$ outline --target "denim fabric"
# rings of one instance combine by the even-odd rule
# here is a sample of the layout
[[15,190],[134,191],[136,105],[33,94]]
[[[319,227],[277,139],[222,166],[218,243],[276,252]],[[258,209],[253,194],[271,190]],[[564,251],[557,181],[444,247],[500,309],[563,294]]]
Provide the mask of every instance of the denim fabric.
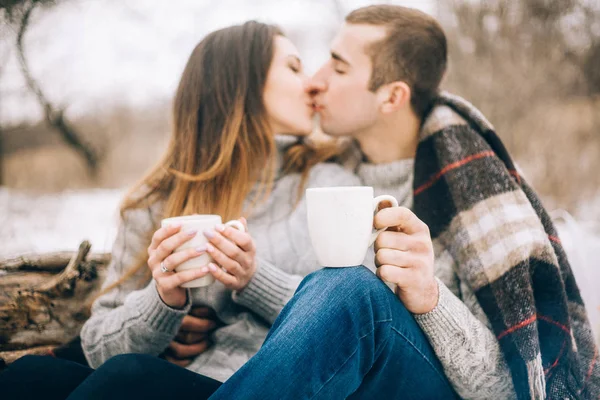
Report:
[[113,357],[95,371],[77,364],[48,357],[29,357],[0,374],[0,382],[8,376],[23,384],[34,378],[39,390],[33,387],[29,393],[45,393],[39,398],[64,398],[70,393],[69,400],[82,399],[183,398],[202,399],[232,399],[451,399],[456,397],[429,343],[412,316],[388,287],[366,267],[327,268],[305,277],[292,299],[280,313],[259,352],[223,384],[150,355],[129,354]]
[[304,279],[295,295],[278,317],[260,351],[217,390],[211,399],[395,399],[451,399],[456,397],[430,345],[414,319],[395,295],[384,283],[365,267],[328,268],[315,272]]

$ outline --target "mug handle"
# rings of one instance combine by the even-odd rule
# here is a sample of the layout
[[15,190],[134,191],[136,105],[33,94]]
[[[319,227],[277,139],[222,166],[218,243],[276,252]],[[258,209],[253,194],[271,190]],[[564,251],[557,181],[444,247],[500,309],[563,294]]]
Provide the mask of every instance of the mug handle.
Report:
[[238,220],[232,220],[230,221],[229,221],[224,224],[225,226],[229,226],[237,229],[241,231],[242,232],[246,232],[244,225]]
[[[387,195],[381,195],[373,199],[373,211],[374,213],[377,209],[380,203],[384,201],[388,201],[392,203],[392,207],[398,207],[398,201],[393,196]],[[381,232],[382,232],[388,228],[382,228],[372,233],[371,238],[369,244],[369,246],[373,245],[373,244]]]

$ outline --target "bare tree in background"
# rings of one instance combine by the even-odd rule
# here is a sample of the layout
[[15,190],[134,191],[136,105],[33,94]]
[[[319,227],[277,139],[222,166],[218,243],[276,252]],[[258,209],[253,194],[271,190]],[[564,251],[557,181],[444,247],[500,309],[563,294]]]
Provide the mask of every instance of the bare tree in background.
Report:
[[593,114],[600,114],[600,5],[595,0],[487,0],[483,1],[461,0],[439,0],[437,9],[448,36],[450,65],[445,87],[473,102],[496,125],[498,132],[517,161],[540,193],[556,201],[553,205],[575,210],[577,203],[585,201],[585,196],[597,196],[600,179],[595,171],[600,167],[600,119]]
[[39,6],[50,6],[56,4],[56,0],[1,0],[0,7],[0,12],[4,12],[7,20],[17,27],[17,34],[16,45],[17,55],[21,71],[25,79],[28,89],[35,95],[37,100],[44,112],[45,119],[48,125],[60,134],[62,140],[85,160],[89,172],[92,177],[97,176],[98,165],[100,157],[98,151],[85,141],[82,136],[68,121],[64,114],[64,108],[59,108],[52,104],[42,90],[40,85],[34,78],[31,73],[24,47],[24,37],[30,24],[31,13]]

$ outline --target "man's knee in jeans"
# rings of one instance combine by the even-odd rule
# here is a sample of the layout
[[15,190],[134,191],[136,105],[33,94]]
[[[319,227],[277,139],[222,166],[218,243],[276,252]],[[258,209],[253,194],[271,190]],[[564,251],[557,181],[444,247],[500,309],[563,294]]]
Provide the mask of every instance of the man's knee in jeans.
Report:
[[[381,314],[389,314],[390,296],[395,296],[384,282],[379,279],[372,271],[362,265],[357,267],[329,268],[324,268],[309,275],[304,278],[295,295],[305,297],[315,307],[336,310],[349,308],[364,311],[365,307],[373,309],[380,309],[378,318],[383,318]],[[403,305],[398,300],[400,308]]]
[[339,290],[367,293],[385,288],[390,289],[370,270],[364,266],[354,266],[352,267],[327,267],[314,272],[305,277],[298,287],[298,291],[308,287],[313,290],[326,290],[330,291]]

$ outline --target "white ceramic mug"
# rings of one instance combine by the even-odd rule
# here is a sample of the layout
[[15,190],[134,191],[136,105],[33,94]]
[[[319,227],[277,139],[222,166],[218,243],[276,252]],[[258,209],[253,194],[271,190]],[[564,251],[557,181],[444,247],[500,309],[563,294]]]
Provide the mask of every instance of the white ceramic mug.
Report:
[[389,200],[393,206],[398,206],[397,200],[392,196],[384,195],[374,198],[373,187],[327,187],[325,188],[311,188],[306,190],[308,226],[311,241],[319,263],[324,267],[340,267],[361,265],[364,261],[368,249],[374,242],[379,234],[386,229],[373,230],[373,218],[380,202]]
[[[194,237],[176,249],[175,253],[186,249],[199,247],[207,244],[208,240],[203,233],[206,230],[214,230],[215,226],[222,223],[222,218],[218,215],[191,215],[189,216],[182,216],[163,219],[161,222],[161,228],[168,225],[181,224],[181,231],[197,230],[197,232]],[[215,260],[207,253],[203,253],[202,255],[195,257],[184,262],[177,267],[176,271],[198,268],[205,266]],[[213,283],[216,279],[209,273],[203,277],[193,280],[181,285],[181,287],[192,288],[207,286]],[[233,227],[245,233],[244,225],[239,220],[232,220],[225,223],[224,225]]]

